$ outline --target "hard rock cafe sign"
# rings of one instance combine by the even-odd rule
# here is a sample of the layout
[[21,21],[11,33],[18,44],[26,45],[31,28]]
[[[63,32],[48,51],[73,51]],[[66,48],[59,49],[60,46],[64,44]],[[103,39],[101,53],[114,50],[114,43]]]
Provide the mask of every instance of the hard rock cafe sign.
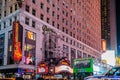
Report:
[[45,32],[52,32],[56,34],[56,33],[53,29],[49,28],[45,25],[43,25],[42,30],[43,30],[43,34],[45,34]]
[[22,35],[23,27],[21,26],[20,25],[19,21],[14,21],[13,24],[13,57],[15,62],[18,63],[19,63],[22,58],[22,46],[21,48],[22,44]]

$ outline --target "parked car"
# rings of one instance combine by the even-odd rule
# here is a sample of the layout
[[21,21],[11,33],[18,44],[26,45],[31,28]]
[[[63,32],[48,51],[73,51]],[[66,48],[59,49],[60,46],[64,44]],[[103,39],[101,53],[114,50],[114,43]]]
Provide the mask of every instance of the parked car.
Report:
[[99,76],[89,76],[84,79],[85,80],[120,80],[120,66],[116,66],[118,67],[114,67],[104,74],[105,75]]

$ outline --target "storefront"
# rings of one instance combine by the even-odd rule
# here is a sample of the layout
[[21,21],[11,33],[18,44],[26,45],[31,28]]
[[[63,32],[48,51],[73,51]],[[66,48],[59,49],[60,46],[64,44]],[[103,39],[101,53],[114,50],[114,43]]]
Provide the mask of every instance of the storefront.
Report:
[[22,77],[25,79],[33,79],[34,77],[34,67],[30,65],[25,65],[21,64],[23,65],[17,64],[12,64],[14,65],[1,66],[0,71],[0,78],[9,78]]
[[69,65],[69,64],[68,60],[63,60],[65,59],[61,60],[57,66],[53,65],[49,65],[45,62],[42,62],[38,65],[37,74],[40,74],[38,75],[46,79],[71,79],[71,78],[73,75],[73,70]]

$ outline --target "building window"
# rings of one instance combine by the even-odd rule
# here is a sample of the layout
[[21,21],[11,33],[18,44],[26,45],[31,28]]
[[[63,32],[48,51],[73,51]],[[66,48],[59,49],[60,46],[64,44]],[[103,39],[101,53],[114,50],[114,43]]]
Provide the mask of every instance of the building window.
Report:
[[34,9],[32,9],[32,13],[35,17],[36,14],[36,10]]
[[12,53],[13,53],[13,45],[12,47],[13,43],[13,37],[12,30],[8,32],[8,54],[7,58],[8,56],[7,60],[7,64],[14,64],[14,61]]
[[4,11],[4,16],[6,16],[6,11]]
[[68,12],[66,12],[66,17],[68,17]]
[[76,44],[75,40],[73,43],[74,47]]
[[44,4],[42,2],[40,6],[41,8],[42,10],[44,8]]
[[78,50],[77,51],[77,58],[82,58],[82,52]]
[[17,4],[15,4],[15,10],[17,10]]
[[49,13],[50,12],[50,8],[47,7],[47,13]]
[[53,20],[52,25],[53,26],[55,26],[55,22]]
[[66,25],[68,25],[68,21],[66,19]]
[[35,28],[35,21],[32,21],[32,27]]
[[25,34],[26,38],[24,45],[24,58],[25,56],[24,60],[24,64],[35,65],[35,60],[36,46],[36,34],[30,31],[26,30],[26,36]]
[[64,23],[64,17],[62,20],[62,23]]
[[59,24],[57,24],[57,29],[59,29]]
[[72,45],[72,40],[70,40],[70,44]]
[[5,29],[6,27],[6,22],[3,22],[4,26]]
[[74,39],[75,38],[75,34],[73,34]]
[[55,7],[55,4],[53,2],[52,6]]
[[72,36],[72,32],[70,32],[70,36]]
[[48,17],[47,19],[47,23],[49,23],[50,19]]
[[1,12],[0,14],[0,19],[1,17]]
[[68,29],[66,29],[66,34],[68,34]]
[[10,6],[10,13],[12,13],[12,6]]
[[[67,45],[63,45],[63,52],[68,53],[69,53],[69,47]],[[67,54],[66,56],[68,56]]]
[[26,5],[25,9],[28,13],[29,11],[29,7],[30,6]]
[[53,10],[52,15],[53,16],[55,16],[55,12]]
[[57,19],[59,19],[59,15],[57,15]]
[[25,20],[25,24],[29,25],[29,18],[26,17]]
[[36,0],[32,0],[32,1],[35,5],[36,1]]
[[60,9],[58,6],[57,10],[59,11]]
[[42,20],[44,20],[44,15],[42,13],[40,16],[41,21]]
[[72,48],[71,49],[71,64],[74,64],[72,63],[73,61],[76,57],[76,49]]
[[68,42],[68,38],[66,38],[66,42]]
[[64,26],[62,29],[63,33],[64,31]]
[[5,51],[4,46],[5,38],[5,34],[0,34],[0,66],[3,65],[4,61],[4,49]]
[[64,14],[65,13],[63,9],[62,13]]

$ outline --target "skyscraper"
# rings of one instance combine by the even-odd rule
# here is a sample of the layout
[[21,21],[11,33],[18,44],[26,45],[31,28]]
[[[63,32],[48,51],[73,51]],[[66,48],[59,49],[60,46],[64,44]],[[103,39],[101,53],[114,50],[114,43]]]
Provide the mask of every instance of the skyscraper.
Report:
[[102,25],[101,23],[102,28],[101,32],[102,30],[102,39],[106,40],[107,50],[115,50],[116,54],[117,52],[117,45],[116,30],[116,13],[115,0],[101,0],[101,19],[102,17],[101,21]]
[[[70,60],[71,64],[75,58],[83,58],[90,57],[101,60],[100,59],[101,51],[101,23],[100,0],[8,0],[2,0],[2,2],[0,2],[0,12],[1,17],[0,24],[0,44],[2,44],[0,48],[0,65],[1,65],[0,69],[4,74],[4,69],[7,69],[12,68],[12,70],[16,71],[16,68],[20,68],[19,69],[21,73],[21,68],[25,69],[29,67],[31,69],[32,69],[36,68],[32,65],[38,65],[39,62],[43,59],[47,57],[47,58],[56,57],[66,57]],[[14,56],[16,55],[14,54],[19,52],[19,59],[18,56]],[[14,63],[19,64],[18,67],[14,64]],[[10,71],[8,69],[8,74]],[[7,67],[3,66],[7,65]]]
[[119,1],[120,2],[119,0],[116,0],[116,16],[117,14],[116,18],[117,22],[116,21],[117,25],[117,50],[118,50],[117,54],[120,58],[120,36],[119,38],[120,32],[119,33],[120,28],[119,26],[120,26],[119,22],[120,24],[120,15],[119,17],[120,11]]

